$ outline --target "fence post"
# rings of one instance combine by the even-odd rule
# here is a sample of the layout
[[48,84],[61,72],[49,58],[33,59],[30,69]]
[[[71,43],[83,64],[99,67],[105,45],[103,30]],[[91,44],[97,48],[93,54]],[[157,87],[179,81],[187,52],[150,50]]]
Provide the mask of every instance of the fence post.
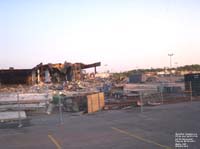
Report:
[[190,97],[191,103],[193,99],[192,94],[192,84],[190,80],[189,84],[190,88]]
[[163,84],[161,84],[161,88],[160,91],[162,103],[163,105],[164,103],[163,90]]
[[19,118],[18,123],[18,127],[21,128],[22,126],[21,115],[20,110],[20,106],[19,93],[17,91],[17,96],[18,110],[18,120]]
[[62,105],[61,100],[61,95],[62,93],[60,91],[58,98],[59,96],[59,116],[60,124],[63,124],[64,123],[63,120]]
[[[47,84],[46,91],[46,98],[45,105],[47,105],[49,102],[48,98],[49,100],[49,89]],[[47,107],[48,106],[46,106],[46,107]]]
[[140,109],[142,114],[143,110],[143,95],[141,91],[140,92],[140,101],[141,105],[140,106],[141,108]]

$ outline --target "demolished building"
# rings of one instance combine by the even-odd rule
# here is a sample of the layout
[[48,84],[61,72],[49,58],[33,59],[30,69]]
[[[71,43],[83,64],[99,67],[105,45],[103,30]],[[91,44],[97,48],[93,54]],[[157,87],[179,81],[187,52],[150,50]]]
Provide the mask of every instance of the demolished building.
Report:
[[13,68],[9,69],[5,70],[6,69],[0,70],[0,84],[10,85],[15,84],[31,84],[31,74],[32,70],[30,69],[11,69]]
[[89,68],[94,68],[94,72],[96,73],[96,67],[100,66],[102,64],[99,62],[91,64],[76,63],[72,63],[64,62],[63,64],[61,63],[54,64],[48,63],[50,64],[44,64],[40,63],[40,64],[31,69],[15,69],[13,68],[0,70],[0,84],[6,85],[19,84],[23,84],[32,85],[42,83],[57,83],[65,81],[80,80],[84,79],[83,78],[83,70]]

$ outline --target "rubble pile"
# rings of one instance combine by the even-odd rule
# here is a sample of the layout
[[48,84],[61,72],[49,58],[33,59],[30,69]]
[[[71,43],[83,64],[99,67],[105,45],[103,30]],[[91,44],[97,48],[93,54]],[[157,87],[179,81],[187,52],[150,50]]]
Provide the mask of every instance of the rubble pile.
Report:
[[[74,63],[74,64],[66,62],[62,63],[52,64],[40,64],[31,69],[16,69],[0,70],[0,112],[35,111],[41,111],[51,115],[54,109],[60,109],[60,106],[62,106],[62,110],[68,112],[75,112],[92,113],[103,109],[107,103],[112,104],[112,102],[123,101],[118,99],[125,96],[119,96],[115,88],[119,85],[123,85],[122,86],[128,82],[127,78],[122,77],[118,78],[113,77],[111,74],[105,75],[102,78],[100,74],[95,77],[96,72],[96,68],[102,64],[100,62],[91,64]],[[94,68],[95,73],[87,74],[83,70],[88,68]],[[122,90],[120,95],[124,95],[123,90]],[[114,98],[114,101],[110,100]]]
[[99,110],[106,109],[113,109],[124,108],[134,106],[138,99],[138,94],[134,94],[126,91],[125,87],[128,82],[128,78],[124,77],[116,78],[111,75],[106,78],[96,77],[89,75],[83,79],[74,79],[70,81],[46,82],[41,81],[35,84],[29,85],[0,85],[0,111],[17,111],[32,111],[40,109],[44,109],[41,111],[50,114],[54,111],[58,110],[60,105],[59,100],[60,100],[62,107],[63,111],[70,112],[75,112],[90,113],[95,112]]

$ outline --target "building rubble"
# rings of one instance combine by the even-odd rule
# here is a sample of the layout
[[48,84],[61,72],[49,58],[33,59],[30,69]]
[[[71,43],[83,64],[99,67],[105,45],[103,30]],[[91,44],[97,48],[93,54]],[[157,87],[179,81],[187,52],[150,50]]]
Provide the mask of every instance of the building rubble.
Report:
[[[137,76],[131,76],[131,80],[127,77],[116,77],[111,74],[100,74],[96,75],[96,67],[100,66],[100,63],[87,64],[77,63],[74,64],[65,62],[62,64],[40,64],[31,69],[25,70],[12,69],[4,70],[0,70],[0,112],[8,112],[25,111],[26,113],[33,112],[45,113],[50,114],[59,110],[59,106],[62,105],[62,110],[66,112],[93,113],[101,110],[118,109],[126,109],[135,106],[141,106],[141,104],[158,105],[161,100],[157,101],[156,100],[161,90],[166,92],[173,87],[174,91],[176,91],[181,87],[176,85],[176,89],[172,83],[172,87],[166,84],[162,84],[156,81],[148,83],[150,77],[146,78],[146,83],[141,83],[141,78]],[[151,100],[140,102],[142,92],[144,97],[146,96],[151,97]],[[93,68],[94,67],[94,73],[85,73],[84,69]],[[140,83],[131,83],[132,81]],[[61,104],[58,102],[61,101]]]
[[[3,115],[10,112],[14,115],[19,111],[24,112],[35,112],[35,111],[44,113],[48,112],[49,107],[57,96],[62,99],[62,105],[63,110],[73,112],[83,111],[88,113],[95,112],[102,109],[104,105],[104,96],[97,88],[101,84],[93,84],[92,80],[84,81],[88,77],[93,78],[96,72],[96,67],[100,66],[100,62],[91,64],[75,63],[75,64],[64,62],[62,65],[61,63],[55,64],[47,64],[43,65],[42,63],[38,65],[31,69],[16,69],[12,68],[5,70],[0,70],[0,112]],[[92,102],[89,100],[99,100],[99,102],[103,102],[103,104],[99,104],[97,109],[89,110],[93,105],[86,105],[85,102]],[[84,69],[95,67],[94,68],[94,72],[91,76],[87,76]],[[4,115],[0,120],[7,120]],[[94,95],[94,99],[90,99],[90,95]],[[56,103],[55,105],[56,109],[57,107]]]
[[63,111],[70,112],[74,112],[91,113],[107,108],[105,107],[112,104],[116,101],[111,102],[112,98],[116,98],[112,91],[118,83],[124,83],[122,79],[122,81],[114,79],[112,76],[106,77],[108,78],[95,77],[95,73],[87,74],[82,73],[81,76],[70,81],[59,81],[53,82],[55,81],[46,82],[44,78],[43,79],[39,78],[40,82],[36,82],[31,84],[27,83],[28,84],[22,84],[18,85],[13,82],[13,84],[6,84],[5,80],[3,81],[5,84],[1,83],[0,92],[0,112],[22,110],[27,112],[31,112],[38,111],[45,113],[50,114],[58,109],[58,100],[61,99],[63,108],[62,106]]

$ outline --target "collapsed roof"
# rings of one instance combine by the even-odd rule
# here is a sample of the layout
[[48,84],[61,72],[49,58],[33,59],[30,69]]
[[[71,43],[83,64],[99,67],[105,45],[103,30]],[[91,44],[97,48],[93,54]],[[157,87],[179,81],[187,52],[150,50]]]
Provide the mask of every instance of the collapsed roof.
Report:
[[96,73],[96,67],[100,66],[102,64],[99,62],[91,64],[75,63],[71,63],[65,62],[62,64],[63,63],[50,64],[52,63],[47,64],[43,64],[41,63],[33,68],[31,69],[16,69],[10,68],[12,69],[6,69],[0,70],[0,84],[33,84],[43,82],[47,83],[52,82],[54,83],[55,82],[67,81],[78,80],[82,79],[82,70],[85,69],[90,68],[94,68],[94,72]]

